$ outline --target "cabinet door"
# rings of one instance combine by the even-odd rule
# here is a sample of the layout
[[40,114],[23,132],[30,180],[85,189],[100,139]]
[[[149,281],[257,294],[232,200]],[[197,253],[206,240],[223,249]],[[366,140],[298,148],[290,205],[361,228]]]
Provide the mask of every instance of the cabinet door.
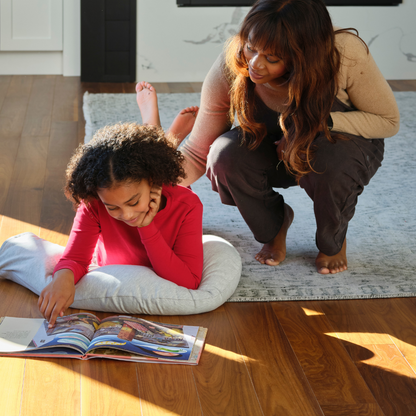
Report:
[[0,0],[0,49],[6,51],[58,51],[62,50],[62,33],[63,31],[62,0]]

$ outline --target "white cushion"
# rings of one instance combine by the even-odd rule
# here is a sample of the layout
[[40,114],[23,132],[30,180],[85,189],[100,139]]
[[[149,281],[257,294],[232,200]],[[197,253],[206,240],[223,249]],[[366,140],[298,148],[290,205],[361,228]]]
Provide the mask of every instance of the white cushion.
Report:
[[[232,245],[222,238],[210,235],[203,235],[204,264],[201,284],[197,290],[192,290],[179,286],[156,275],[153,270],[143,266],[121,265],[111,265],[98,268],[89,272],[77,283],[75,299],[72,308],[119,313],[163,315],[184,315],[208,312],[222,305],[234,292],[240,279],[242,266],[240,255]],[[5,241],[0,250],[0,277],[12,280],[28,288],[38,295],[50,281],[53,269],[63,252],[63,247],[44,240],[31,233],[23,233]]]

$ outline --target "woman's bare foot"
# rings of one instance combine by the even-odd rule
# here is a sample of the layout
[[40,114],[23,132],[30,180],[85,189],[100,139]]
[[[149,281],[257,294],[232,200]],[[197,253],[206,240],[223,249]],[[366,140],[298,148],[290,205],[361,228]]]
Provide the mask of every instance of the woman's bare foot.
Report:
[[142,118],[142,123],[150,125],[161,126],[160,122],[156,91],[153,86],[149,83],[142,81],[136,85],[136,100],[140,110]]
[[321,252],[319,252],[315,262],[318,273],[325,274],[335,274],[347,270],[346,244],[346,239],[345,239],[342,247],[339,253],[333,256],[328,256]]
[[286,255],[286,240],[287,232],[294,219],[294,213],[292,209],[288,204],[284,204],[284,220],[281,228],[279,232],[275,238],[270,242],[265,244],[258,254],[256,254],[255,259],[261,263],[271,266],[275,266],[281,263],[285,259]]
[[199,106],[192,106],[184,109],[178,114],[172,123],[168,130],[168,133],[173,134],[176,138],[178,146],[191,131],[193,127],[199,110]]

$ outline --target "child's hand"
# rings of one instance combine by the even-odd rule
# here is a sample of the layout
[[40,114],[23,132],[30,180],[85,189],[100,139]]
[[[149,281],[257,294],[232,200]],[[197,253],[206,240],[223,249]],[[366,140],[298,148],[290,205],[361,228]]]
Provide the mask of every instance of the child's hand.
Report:
[[38,302],[39,309],[45,319],[47,319],[49,323],[49,327],[52,327],[55,323],[57,317],[62,316],[68,307],[73,303],[75,294],[74,273],[68,269],[62,269],[55,273],[55,275],[51,283],[42,290]]
[[144,227],[150,224],[153,220],[159,210],[160,204],[161,204],[162,194],[162,187],[154,185],[153,185],[150,191],[150,196],[149,209],[145,216],[144,217],[140,225],[137,225],[137,227]]

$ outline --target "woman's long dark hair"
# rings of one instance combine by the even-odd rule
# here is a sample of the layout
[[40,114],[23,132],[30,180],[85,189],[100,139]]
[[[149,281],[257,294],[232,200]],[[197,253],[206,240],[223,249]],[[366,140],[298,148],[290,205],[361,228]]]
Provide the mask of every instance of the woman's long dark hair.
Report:
[[320,131],[324,131],[328,140],[334,141],[327,128],[327,122],[338,88],[338,75],[341,63],[340,53],[335,45],[335,33],[346,32],[352,29],[343,29],[335,32],[327,9],[322,0],[258,0],[246,16],[238,35],[231,39],[226,48],[226,72],[231,84],[230,97],[230,117],[233,122],[235,114],[244,134],[244,141],[251,150],[257,148],[267,133],[265,125],[255,120],[255,85],[248,76],[248,64],[242,51],[250,35],[250,44],[257,50],[263,50],[277,56],[284,62],[288,72],[287,77],[288,97],[284,111],[280,114],[280,123],[285,139],[285,149],[283,160],[286,166],[298,179],[313,170],[311,163],[313,152],[312,143]]

